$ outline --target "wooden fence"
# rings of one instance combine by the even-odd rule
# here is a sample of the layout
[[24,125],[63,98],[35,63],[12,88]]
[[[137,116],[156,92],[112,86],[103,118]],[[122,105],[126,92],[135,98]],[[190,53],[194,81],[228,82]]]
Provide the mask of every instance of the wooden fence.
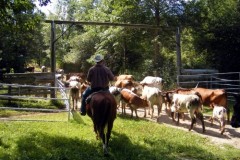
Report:
[[[8,85],[8,87],[1,87],[0,89],[2,93],[6,93],[2,90],[7,90],[7,94],[10,95],[34,95],[38,96],[39,95],[43,95],[47,96],[49,94],[54,94],[54,89],[49,89],[50,86],[54,87],[53,85],[55,80],[55,76],[54,74],[49,72],[50,73],[17,73],[3,74],[2,79],[2,83],[11,84],[18,84],[16,85]],[[32,86],[36,86],[37,87],[32,87]]]

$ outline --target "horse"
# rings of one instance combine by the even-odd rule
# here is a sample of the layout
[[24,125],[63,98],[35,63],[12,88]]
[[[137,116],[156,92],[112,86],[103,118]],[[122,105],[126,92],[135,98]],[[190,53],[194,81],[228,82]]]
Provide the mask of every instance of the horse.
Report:
[[[95,132],[97,136],[96,137],[97,139],[101,139],[103,144],[103,148],[104,156],[108,156],[108,146],[112,128],[113,128],[113,124],[117,114],[117,104],[115,99],[113,95],[108,91],[99,91],[94,93],[91,95],[90,101],[86,106],[87,115],[92,119],[94,127],[94,132]],[[108,130],[105,130],[105,126],[106,128]],[[106,133],[104,132],[107,131]]]

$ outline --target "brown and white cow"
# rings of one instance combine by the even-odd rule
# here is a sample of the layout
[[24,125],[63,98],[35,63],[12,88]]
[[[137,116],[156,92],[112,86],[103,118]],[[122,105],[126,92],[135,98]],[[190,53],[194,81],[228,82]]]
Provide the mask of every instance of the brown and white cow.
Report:
[[230,110],[227,104],[227,94],[225,90],[223,89],[216,89],[198,88],[194,88],[190,89],[178,89],[177,88],[176,93],[179,93],[184,94],[184,93],[188,94],[194,92],[192,91],[198,92],[201,96],[203,105],[208,106],[213,109],[215,104],[216,105],[217,105],[225,107],[227,111],[227,119],[229,123],[230,121]]
[[47,72],[48,72],[48,70],[46,66],[41,66],[41,71],[42,73]]
[[[116,87],[114,86],[110,86],[109,88],[109,92],[113,95],[115,99],[117,104],[117,108],[121,107],[120,106],[121,100],[121,88]],[[123,107],[122,109],[122,114],[123,112]]]
[[[126,88],[132,91],[135,91],[134,84],[134,80],[133,75],[120,75],[115,78],[116,80],[116,81],[114,85],[115,87],[123,89],[124,88]],[[120,105],[122,109],[122,113],[124,114],[126,113],[125,108],[126,108],[126,104],[124,103],[119,102],[122,100],[120,98],[120,101],[116,103]]]
[[210,120],[211,121],[211,125],[213,124],[213,120],[217,120],[219,122],[220,126],[220,130],[221,134],[223,134],[225,129],[225,121],[227,117],[227,115],[226,108],[222,106],[214,105],[213,112],[212,116]]
[[130,80],[119,80],[115,82],[115,87],[121,88],[125,88],[129,89],[133,91],[134,89],[134,82]]
[[122,104],[124,107],[126,102],[129,106],[131,110],[131,117],[133,117],[133,109],[135,112],[136,117],[138,117],[137,113],[137,109],[139,108],[143,108],[145,110],[144,117],[146,117],[146,107],[147,109],[150,105],[149,106],[149,101],[141,98],[141,97],[131,91],[131,90],[125,88],[121,90],[121,99],[123,100],[122,103],[124,104]]
[[70,77],[76,76],[79,77],[79,80],[81,83],[86,82],[86,74],[81,72],[77,73],[70,73],[66,74],[66,81],[69,81]]
[[80,96],[82,99],[83,92],[90,86],[89,83],[85,82],[82,82],[80,88]]
[[[172,117],[173,121],[174,120],[173,115],[174,112],[183,113],[189,113],[191,118],[191,125],[189,129],[189,132],[193,127],[193,126],[196,122],[196,118],[199,118],[202,123],[203,132],[205,132],[205,128],[202,111],[202,106],[201,99],[198,95],[194,94],[173,94],[172,101],[173,103],[171,107]],[[179,124],[179,115],[178,118],[177,124]]]

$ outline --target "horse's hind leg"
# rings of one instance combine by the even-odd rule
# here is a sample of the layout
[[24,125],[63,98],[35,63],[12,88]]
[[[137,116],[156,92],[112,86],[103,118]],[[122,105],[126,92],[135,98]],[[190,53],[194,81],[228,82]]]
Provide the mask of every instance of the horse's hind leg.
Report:
[[106,137],[104,136],[106,136],[104,132],[104,128],[105,127],[101,128],[99,132],[100,136],[101,140],[102,138],[103,148],[104,156],[107,156],[108,155],[108,151],[107,146]]
[[[103,140],[103,145],[104,155],[107,156],[108,156],[108,150],[109,140],[111,136],[111,132],[113,127],[113,121],[109,121],[108,124],[107,129],[106,138],[107,139]],[[105,133],[104,136],[105,138]]]
[[110,136],[111,138],[111,133],[113,126],[113,121],[109,121],[111,122],[108,122],[108,127],[106,135],[107,140],[106,138],[106,143],[107,147],[108,147]]

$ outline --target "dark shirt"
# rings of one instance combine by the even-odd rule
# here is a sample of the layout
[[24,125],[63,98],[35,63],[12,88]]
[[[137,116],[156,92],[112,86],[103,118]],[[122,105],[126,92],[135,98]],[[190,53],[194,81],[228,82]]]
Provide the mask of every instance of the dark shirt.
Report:
[[107,88],[109,84],[109,80],[110,81],[114,80],[114,76],[110,69],[104,65],[102,64],[97,64],[95,65],[89,69],[87,77],[87,80],[91,83],[91,87],[92,89],[97,88]]

